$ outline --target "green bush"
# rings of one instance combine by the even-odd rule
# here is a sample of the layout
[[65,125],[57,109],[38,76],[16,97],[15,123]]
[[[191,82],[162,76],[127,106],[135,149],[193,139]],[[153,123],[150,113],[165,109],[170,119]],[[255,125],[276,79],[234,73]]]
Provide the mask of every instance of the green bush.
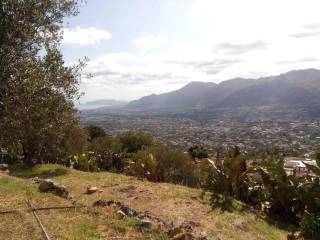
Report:
[[15,163],[21,162],[22,158],[22,151],[20,147],[19,149],[19,144],[18,146],[10,147],[1,147],[0,145],[0,163],[14,164]]
[[192,147],[191,146],[188,150],[189,153],[193,159],[197,159],[196,158],[200,159],[204,158],[208,158],[208,152],[207,148],[206,148],[202,146],[196,146],[198,145]]
[[86,154],[85,153],[78,156],[74,156],[72,167],[78,170],[90,172],[95,172],[101,170],[98,168],[96,156],[91,152],[90,152]]
[[137,153],[133,154],[132,158],[133,162],[130,164],[128,169],[130,174],[137,176],[141,178],[145,178],[149,180],[155,180],[156,178],[156,172],[158,163],[153,154],[147,151],[138,151]]
[[150,146],[152,146],[153,142],[153,139],[151,135],[140,132],[127,132],[118,136],[117,140],[118,140],[120,146],[122,151],[125,151],[129,153],[134,153],[140,150],[142,150]]
[[98,126],[90,125],[88,126],[87,126],[84,128],[88,131],[89,135],[91,141],[92,140],[99,137],[103,137],[106,136],[106,133],[104,129]]
[[302,233],[305,237],[305,239],[314,239],[312,240],[320,239],[320,213],[311,213],[305,212],[303,218],[300,223],[300,228]]
[[192,160],[188,154],[184,154],[181,150],[172,149],[166,146],[160,145],[162,144],[158,144],[149,150],[153,155],[158,162],[156,176],[156,181],[163,182],[170,182],[178,184],[186,185],[191,186],[199,186],[198,165]]

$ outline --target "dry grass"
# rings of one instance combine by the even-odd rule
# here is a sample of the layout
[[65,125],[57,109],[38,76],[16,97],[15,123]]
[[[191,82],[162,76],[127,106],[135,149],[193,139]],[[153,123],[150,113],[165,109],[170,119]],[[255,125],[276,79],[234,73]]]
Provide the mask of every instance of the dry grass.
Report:
[[[133,177],[104,172],[98,173],[86,173],[64,168],[56,165],[36,166],[32,171],[14,171],[16,177],[0,176],[0,211],[10,208],[25,208],[24,200],[27,196],[32,198],[32,202],[35,207],[70,205],[72,201],[63,199],[50,194],[39,193],[35,185],[31,184],[28,178],[32,176],[49,177],[55,181],[63,184],[69,189],[74,200],[89,207],[85,208],[39,212],[39,216],[43,221],[52,239],[169,239],[163,232],[149,231],[142,229],[138,220],[131,218],[121,219],[111,210],[92,208],[92,204],[99,199],[113,199],[127,204],[140,211],[149,211],[165,219],[172,220],[176,224],[191,220],[199,223],[198,232],[206,232],[210,239],[265,240],[277,240],[286,239],[287,232],[269,224],[263,219],[237,205],[233,212],[223,212],[219,209],[213,209],[209,206],[207,197],[200,199],[201,190],[170,184],[141,181]],[[36,239],[40,236],[38,227],[30,214],[22,210],[17,214],[0,216],[0,239],[22,239]],[[96,186],[104,191],[90,195],[84,194],[88,185]],[[9,227],[10,231],[1,230]]]

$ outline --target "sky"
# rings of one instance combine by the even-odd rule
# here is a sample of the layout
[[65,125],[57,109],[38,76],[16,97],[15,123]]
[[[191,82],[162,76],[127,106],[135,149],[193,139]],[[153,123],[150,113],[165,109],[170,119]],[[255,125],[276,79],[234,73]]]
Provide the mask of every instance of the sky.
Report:
[[[70,64],[79,59],[89,58],[80,87],[83,96],[81,102],[103,99],[112,99],[128,101],[152,94],[159,94],[180,88],[192,81],[219,82],[236,77],[255,78],[283,73],[295,69],[320,68],[320,0],[179,0],[88,0],[86,4],[82,4],[79,15],[64,20],[64,38],[61,47],[66,63]],[[87,78],[86,74],[91,74],[92,78]]]

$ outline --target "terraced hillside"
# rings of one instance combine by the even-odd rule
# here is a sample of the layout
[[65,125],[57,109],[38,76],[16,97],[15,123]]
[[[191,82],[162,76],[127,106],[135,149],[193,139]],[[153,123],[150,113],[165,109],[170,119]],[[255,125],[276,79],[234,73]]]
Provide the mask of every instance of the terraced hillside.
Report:
[[[15,213],[0,214],[0,239],[42,239],[40,230],[34,217],[28,209],[25,201],[29,198],[34,208],[57,206],[68,206],[72,205],[79,206],[73,209],[66,209],[39,211],[37,212],[51,239],[73,239],[77,240],[92,239],[170,239],[169,235],[160,229],[146,228],[139,219],[132,217],[120,217],[116,209],[109,207],[93,207],[93,203],[100,199],[113,200],[121,202],[139,211],[148,211],[161,218],[169,220],[178,225],[189,220],[196,223],[194,232],[204,234],[210,239],[265,240],[277,240],[286,239],[287,231],[278,228],[235,202],[235,207],[233,211],[222,211],[218,208],[212,209],[209,204],[209,194],[202,198],[201,190],[165,183],[153,183],[139,180],[133,177],[105,172],[95,173],[82,172],[55,165],[39,165],[30,170],[16,170],[9,175],[0,173],[0,212],[11,210],[17,210]],[[64,185],[69,189],[72,199],[61,198],[51,193],[40,193],[36,184],[29,179],[36,176],[42,178],[49,178]],[[91,185],[104,191],[90,195],[86,194],[86,188]]]

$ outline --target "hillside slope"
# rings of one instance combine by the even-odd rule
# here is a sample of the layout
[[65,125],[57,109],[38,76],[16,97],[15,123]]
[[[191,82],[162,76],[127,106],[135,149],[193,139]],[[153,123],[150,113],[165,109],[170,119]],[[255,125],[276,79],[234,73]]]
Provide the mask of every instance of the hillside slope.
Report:
[[315,69],[307,69],[303,70],[297,70],[274,76],[251,79],[238,78],[225,81],[218,84],[207,82],[193,82],[178,90],[171,92],[158,95],[153,94],[131,102],[127,106],[128,109],[144,110],[157,110],[166,109],[170,111],[178,111],[194,109],[208,109],[212,110],[222,108],[228,108],[272,106],[320,106],[320,71]]
[[[141,228],[140,222],[133,218],[119,218],[112,209],[91,207],[95,201],[101,199],[108,199],[120,201],[139,211],[149,211],[162,218],[170,220],[177,224],[191,220],[200,224],[196,228],[196,232],[206,232],[208,239],[267,240],[277,240],[286,239],[287,232],[267,223],[264,219],[241,207],[237,202],[234,212],[223,212],[219,209],[212,209],[208,203],[208,196],[201,200],[201,190],[176,185],[163,183],[159,184],[139,180],[133,177],[104,172],[96,173],[87,173],[69,169],[55,165],[41,165],[27,171],[14,171],[11,176],[0,174],[0,211],[12,209],[17,209],[18,213],[1,215],[0,220],[0,239],[41,239],[39,229],[32,215],[26,211],[25,199],[30,198],[34,207],[60,206],[71,205],[72,201],[89,206],[85,208],[40,211],[39,215],[52,239],[115,239],[115,237],[121,237],[129,239],[170,239],[167,235],[160,231]],[[64,185],[69,189],[73,200],[66,200],[49,193],[38,193],[36,184],[32,184],[29,178],[35,176],[42,178],[49,178]],[[96,186],[104,190],[103,192],[90,195],[85,194],[85,190],[88,185]]]

